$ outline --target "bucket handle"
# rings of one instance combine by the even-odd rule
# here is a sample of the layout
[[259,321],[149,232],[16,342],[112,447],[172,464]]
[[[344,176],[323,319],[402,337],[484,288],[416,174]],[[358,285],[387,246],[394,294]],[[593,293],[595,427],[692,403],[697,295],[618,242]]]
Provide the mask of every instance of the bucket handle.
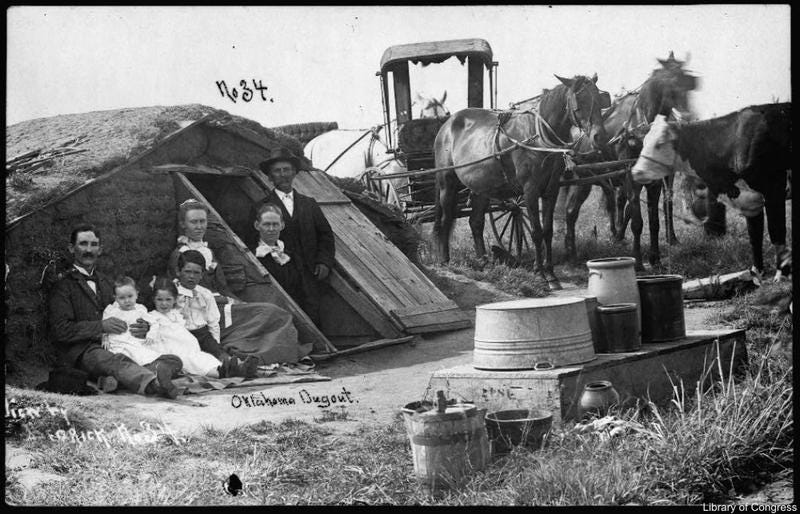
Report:
[[594,275],[598,275],[599,278],[602,278],[602,272],[594,270],[590,270],[588,274],[588,276]]
[[547,370],[552,369],[554,368],[553,364],[547,361],[543,361],[545,362],[539,362],[535,364],[533,369],[538,371],[539,370]]

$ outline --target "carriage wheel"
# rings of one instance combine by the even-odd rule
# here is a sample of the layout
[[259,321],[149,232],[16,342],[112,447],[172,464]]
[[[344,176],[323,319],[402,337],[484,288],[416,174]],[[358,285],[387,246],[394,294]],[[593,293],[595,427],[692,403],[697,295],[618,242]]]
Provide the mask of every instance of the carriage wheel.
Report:
[[497,245],[519,263],[531,262],[534,258],[531,254],[532,246],[532,231],[527,209],[523,196],[519,196],[505,201],[500,204],[500,210],[489,213],[492,228]]

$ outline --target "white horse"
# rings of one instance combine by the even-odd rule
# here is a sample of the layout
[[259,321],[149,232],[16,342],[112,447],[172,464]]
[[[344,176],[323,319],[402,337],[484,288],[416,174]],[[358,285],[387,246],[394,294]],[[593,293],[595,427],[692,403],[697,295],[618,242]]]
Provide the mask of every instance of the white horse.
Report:
[[[370,129],[342,129],[326,132],[312,139],[304,148],[304,155],[312,161],[313,165],[331,175],[341,178],[355,178],[365,182],[369,190],[379,195],[382,201],[403,208],[396,189],[408,183],[406,179],[383,180],[376,183],[367,180],[371,174],[390,174],[406,170],[393,154],[389,153],[384,127],[380,125]],[[419,118],[446,118],[450,113],[444,105],[447,94],[446,90],[441,99],[423,97],[417,94],[411,109],[419,107]],[[397,141],[396,124],[394,120],[390,126],[393,131],[393,141]]]

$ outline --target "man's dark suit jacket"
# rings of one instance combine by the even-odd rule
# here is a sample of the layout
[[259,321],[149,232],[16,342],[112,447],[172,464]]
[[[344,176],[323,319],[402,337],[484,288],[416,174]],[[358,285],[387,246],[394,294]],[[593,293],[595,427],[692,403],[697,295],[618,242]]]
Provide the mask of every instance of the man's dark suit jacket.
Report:
[[[285,226],[280,236],[291,256],[298,256],[304,269],[313,275],[315,264],[325,264],[330,270],[334,267],[335,249],[334,236],[331,228],[320,207],[313,198],[303,195],[294,190],[294,209],[291,217],[274,190],[268,197],[253,208],[250,219],[255,220],[258,208],[263,204],[270,203],[280,206],[283,214]],[[248,246],[252,248],[257,247],[258,236],[257,231],[250,239]]]
[[49,322],[51,337],[62,356],[64,364],[74,367],[80,356],[90,344],[100,344],[102,333],[102,317],[105,307],[114,301],[114,284],[108,277],[97,271],[97,296],[92,290],[82,274],[73,267],[51,289],[49,301]]

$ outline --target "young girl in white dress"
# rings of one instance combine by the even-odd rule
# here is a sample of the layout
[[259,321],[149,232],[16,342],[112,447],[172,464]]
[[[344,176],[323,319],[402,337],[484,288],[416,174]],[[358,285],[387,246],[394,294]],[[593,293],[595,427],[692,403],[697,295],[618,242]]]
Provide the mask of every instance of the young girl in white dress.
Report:
[[176,309],[175,305],[178,294],[176,286],[170,279],[161,277],[153,285],[154,294],[153,301],[156,310],[149,312],[151,327],[146,336],[146,343],[149,348],[160,353],[177,355],[183,361],[184,371],[194,374],[218,378],[220,374],[221,361],[208,353],[201,351],[198,341],[186,328],[186,322],[180,310]]

